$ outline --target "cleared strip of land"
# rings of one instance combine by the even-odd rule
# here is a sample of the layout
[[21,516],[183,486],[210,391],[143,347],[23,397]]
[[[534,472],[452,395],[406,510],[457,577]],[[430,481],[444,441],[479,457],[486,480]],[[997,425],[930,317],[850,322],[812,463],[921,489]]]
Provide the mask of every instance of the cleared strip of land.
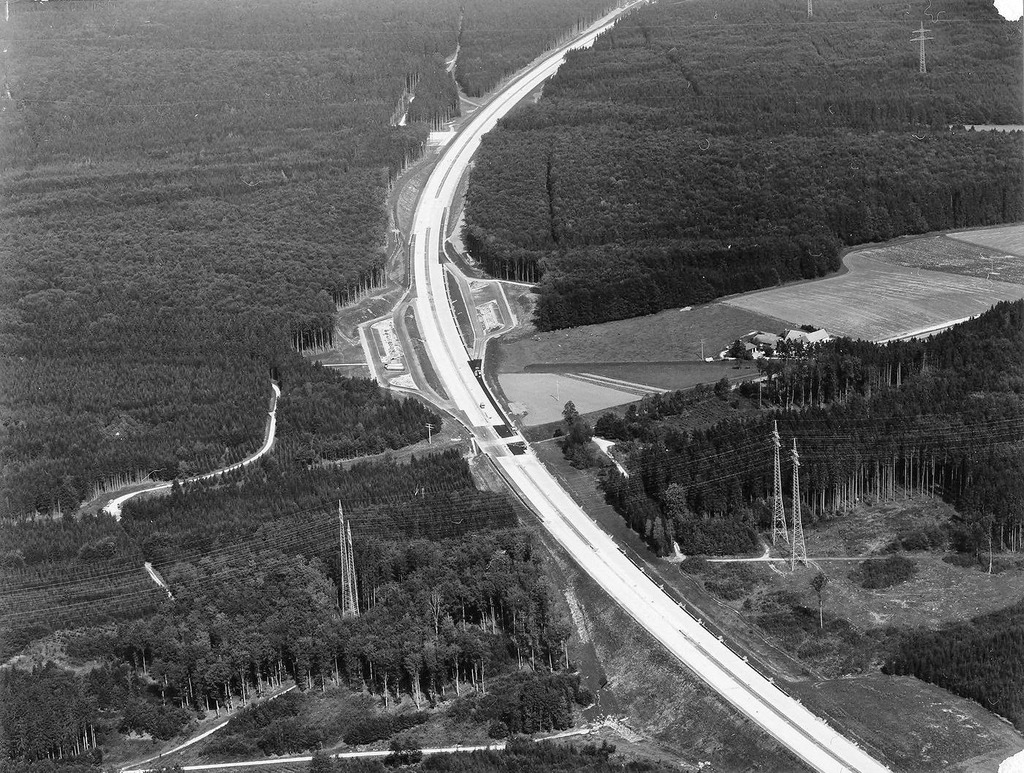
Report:
[[848,271],[841,275],[822,280],[798,283],[730,298],[723,302],[729,305],[785,320],[795,325],[810,324],[827,328],[830,333],[872,340],[886,339],[982,313],[999,301],[1024,298],[1024,285],[980,277],[894,264],[884,259],[888,247],[851,252],[844,261]]

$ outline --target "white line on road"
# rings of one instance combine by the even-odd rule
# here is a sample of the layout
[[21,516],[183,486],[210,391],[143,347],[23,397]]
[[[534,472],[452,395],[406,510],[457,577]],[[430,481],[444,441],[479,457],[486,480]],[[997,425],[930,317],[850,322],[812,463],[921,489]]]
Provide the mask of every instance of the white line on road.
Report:
[[612,25],[625,8],[608,14],[582,37],[543,59],[513,81],[486,106],[475,113],[447,147],[424,186],[413,219],[413,276],[417,294],[416,315],[429,357],[449,396],[464,414],[479,445],[538,514],[550,532],[589,575],[675,656],[737,709],[815,769],[835,773],[854,771],[886,771],[884,766],[778,688],[704,628],[619,551],[613,540],[587,516],[532,453],[514,457],[491,425],[488,396],[468,366],[457,325],[446,302],[445,275],[430,229],[437,229],[482,138],[507,111],[557,70],[566,52],[575,45],[587,44]]

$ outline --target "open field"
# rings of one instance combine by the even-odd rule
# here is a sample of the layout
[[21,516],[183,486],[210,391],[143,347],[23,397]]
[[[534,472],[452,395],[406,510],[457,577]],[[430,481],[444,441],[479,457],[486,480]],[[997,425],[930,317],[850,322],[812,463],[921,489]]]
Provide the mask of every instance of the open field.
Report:
[[836,679],[790,685],[788,689],[805,703],[827,705],[829,713],[855,736],[872,738],[892,763],[893,769],[905,773],[994,773],[1001,761],[1024,747],[1024,741],[1011,725],[1001,720],[974,702],[953,695],[935,686],[910,677],[892,677],[880,674],[872,674],[862,677]]
[[1012,283],[1024,285],[1024,226],[1008,226],[994,229],[925,237],[898,241],[881,248],[862,250],[861,254],[871,255],[891,264]]
[[527,427],[561,420],[563,405],[572,400],[582,414],[638,400],[642,395],[636,391],[626,391],[590,381],[574,378],[570,374],[522,373],[501,373],[498,378],[502,390],[508,399],[511,412]]
[[520,322],[516,330],[492,343],[487,350],[487,371],[493,382],[495,376],[514,413],[528,427],[561,420],[561,409],[569,399],[585,414],[632,402],[646,394],[714,383],[724,377],[736,381],[756,375],[756,363],[721,361],[707,363],[701,360],[702,353],[714,357],[734,340],[755,330],[782,331],[785,322],[719,303],[683,310],[672,310],[649,316],[545,333],[537,332],[530,321],[533,294],[527,287],[505,283],[506,295]]
[[726,361],[708,363],[699,361],[641,362],[596,362],[577,367],[568,367],[555,363],[539,363],[527,365],[523,370],[528,373],[578,373],[618,380],[647,387],[651,391],[686,389],[701,384],[713,384],[724,377],[732,381],[741,381],[756,376],[758,372],[756,363],[752,361]]
[[892,264],[885,259],[888,247],[862,250],[848,254],[844,261],[848,272],[827,279],[796,283],[733,297],[722,303],[755,313],[784,319],[793,325],[812,324],[824,327],[832,334],[872,340],[891,338],[981,313],[1000,300],[1016,300],[1024,297],[1024,285],[938,271]]
[[985,229],[947,234],[951,238],[988,248],[996,251],[1010,253],[1019,257],[1024,257],[1024,224],[1016,224]]
[[[1024,572],[1020,568],[989,574],[977,568],[962,568],[944,562],[942,552],[915,552],[905,554],[917,564],[918,572],[914,578],[885,590],[866,590],[848,578],[856,562],[820,562],[820,567],[829,577],[825,598],[825,609],[862,629],[891,624],[910,627],[935,627],[944,623],[967,620],[978,615],[998,610],[1024,595]],[[898,530],[946,521],[954,511],[948,504],[925,497],[858,507],[851,515],[805,527],[808,556],[856,556],[879,550],[894,538]],[[807,605],[816,605],[809,583],[810,569],[775,576],[773,586],[805,595]]]
[[529,307],[529,294],[521,290],[514,300],[510,291],[509,299],[523,323],[519,329],[501,340],[496,352],[499,360],[496,366],[500,372],[522,372],[531,364],[576,366],[583,363],[700,362],[703,345],[704,356],[715,356],[737,338],[755,330],[778,332],[790,325],[781,319],[723,303],[714,303],[696,307],[686,311],[675,309],[647,316],[548,332],[537,332],[529,321],[530,315],[521,312]]

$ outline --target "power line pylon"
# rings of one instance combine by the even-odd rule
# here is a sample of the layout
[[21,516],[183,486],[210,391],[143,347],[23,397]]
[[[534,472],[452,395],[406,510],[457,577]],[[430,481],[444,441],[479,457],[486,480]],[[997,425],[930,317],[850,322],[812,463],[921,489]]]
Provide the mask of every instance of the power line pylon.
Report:
[[774,477],[772,501],[772,533],[773,545],[777,543],[780,536],[788,545],[789,537],[786,521],[782,493],[780,458],[781,441],[777,428],[777,422],[774,422],[772,435],[771,437],[774,455]]
[[912,42],[920,42],[919,57],[919,72],[923,74],[927,72],[926,68],[925,47],[925,40],[933,40],[934,38],[925,34],[931,31],[926,29],[924,29],[922,21],[916,37],[912,38]]
[[807,0],[807,14],[808,18],[813,18],[813,0]]
[[355,617],[359,615],[357,587],[351,529],[351,524],[345,521],[340,500],[338,507],[339,529],[339,538],[341,562],[341,583],[339,591],[339,604],[343,618],[350,617]]
[[806,549],[803,532],[800,499],[799,472],[800,463],[795,438],[791,455],[793,463],[793,479],[792,486],[793,508],[793,534],[791,556],[791,571],[795,569],[795,565],[798,560],[806,566],[807,562]]

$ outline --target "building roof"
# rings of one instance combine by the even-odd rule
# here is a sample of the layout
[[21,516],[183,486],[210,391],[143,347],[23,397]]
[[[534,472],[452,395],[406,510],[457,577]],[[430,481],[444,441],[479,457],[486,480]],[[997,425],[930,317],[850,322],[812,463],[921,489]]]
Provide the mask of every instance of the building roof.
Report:
[[785,341],[801,341],[807,343],[818,343],[827,341],[831,339],[828,333],[825,329],[820,329],[810,332],[798,329],[786,330],[785,337]]

